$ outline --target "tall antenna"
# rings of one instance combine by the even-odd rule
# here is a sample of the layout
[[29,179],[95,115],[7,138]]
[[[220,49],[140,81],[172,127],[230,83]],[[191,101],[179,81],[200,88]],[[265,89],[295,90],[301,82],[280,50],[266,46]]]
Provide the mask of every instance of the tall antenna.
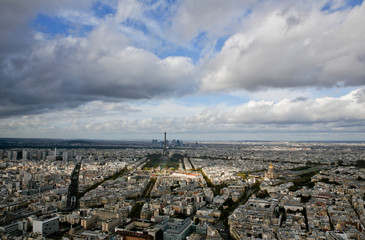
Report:
[[164,132],[164,145],[163,154],[162,154],[164,159],[166,159],[167,161],[169,153],[168,152],[167,147],[167,143],[166,132]]

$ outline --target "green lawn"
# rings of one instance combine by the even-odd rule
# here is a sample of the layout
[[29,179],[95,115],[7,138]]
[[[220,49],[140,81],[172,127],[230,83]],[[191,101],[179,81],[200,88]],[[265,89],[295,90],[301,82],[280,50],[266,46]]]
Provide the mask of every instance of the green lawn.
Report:
[[183,155],[179,154],[173,154],[168,161],[162,160],[161,158],[162,154],[156,153],[154,154],[149,154],[147,155],[147,159],[149,160],[144,167],[144,169],[159,168],[157,167],[165,168],[179,169],[179,164],[184,157]]

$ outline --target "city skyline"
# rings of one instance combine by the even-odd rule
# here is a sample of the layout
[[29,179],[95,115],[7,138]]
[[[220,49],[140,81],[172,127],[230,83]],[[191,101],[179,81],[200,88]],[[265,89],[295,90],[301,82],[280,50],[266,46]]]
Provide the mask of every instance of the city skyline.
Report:
[[86,239],[92,236],[121,239],[125,236],[132,236],[141,239],[190,239],[250,239],[254,236],[259,239],[332,239],[336,237],[346,239],[364,239],[364,202],[365,144],[321,143],[267,143],[259,142],[246,144],[229,143],[189,144],[168,150],[169,162],[164,158],[161,150],[147,145],[136,147],[115,147],[108,145],[91,147],[81,146],[50,148],[37,144],[33,147],[9,147],[0,149],[0,180],[2,184],[0,191],[0,236],[4,238],[24,237],[55,239],[60,237]]
[[14,0],[0,3],[0,108],[0,138],[50,138],[73,139],[128,140],[160,139],[164,131],[168,132],[170,139],[178,139],[202,141],[241,141],[245,140],[292,141],[365,141],[365,32],[362,27],[365,17],[365,5],[362,0],[300,1],[203,1],[135,1],[131,0],[46,2],[35,0],[25,2]]

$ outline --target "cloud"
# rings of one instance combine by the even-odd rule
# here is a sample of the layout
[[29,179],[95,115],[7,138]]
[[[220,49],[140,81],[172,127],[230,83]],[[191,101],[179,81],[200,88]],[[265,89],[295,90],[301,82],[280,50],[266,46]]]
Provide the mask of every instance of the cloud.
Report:
[[0,130],[2,136],[15,136],[20,137],[27,136],[47,137],[58,136],[64,138],[85,138],[122,139],[127,136],[134,139],[147,137],[154,138],[164,131],[178,138],[214,140],[218,139],[237,140],[248,139],[301,140],[301,136],[306,140],[314,139],[351,140],[362,140],[365,132],[365,89],[358,89],[339,97],[326,97],[306,99],[285,99],[278,101],[254,101],[234,106],[229,106],[222,104],[214,107],[197,104],[193,106],[187,106],[183,103],[178,101],[161,101],[153,103],[149,102],[131,104],[96,101],[83,104],[73,109],[66,109],[58,111],[20,117],[14,116],[0,121]]
[[245,0],[247,1],[233,0],[224,1],[216,0],[203,0],[199,1],[187,0],[182,2],[171,21],[171,32],[175,38],[176,41],[184,42],[189,41],[195,38],[200,34],[207,34],[210,39],[222,36],[222,35],[229,34],[237,27],[237,23],[248,13],[249,7],[251,7],[255,1]]
[[30,21],[36,18],[39,13],[45,12],[54,14],[65,9],[69,11],[78,11],[87,7],[93,2],[85,0],[77,1],[66,0],[61,2],[57,1],[30,0],[26,2],[19,0],[14,0],[10,1],[0,1],[0,27],[1,31],[0,38],[0,52],[3,58],[7,54],[15,54],[27,50],[33,43],[32,30],[28,27],[32,24]]
[[206,91],[229,91],[235,89],[255,90],[269,88],[316,87],[353,86],[361,86],[365,84],[365,48],[363,44],[365,40],[365,32],[360,30],[365,19],[365,3],[360,6],[335,12],[321,11],[321,5],[307,6],[307,7],[291,5],[285,7],[279,4],[269,9],[259,10],[249,15],[242,23],[242,30],[227,39],[221,51],[215,56],[205,62],[203,67],[202,88]]
[[189,58],[176,56],[161,59],[149,51],[134,47],[129,42],[113,23],[106,22],[99,25],[86,37],[60,37],[53,39],[48,39],[45,35],[38,33],[34,36],[34,42],[29,50],[21,54],[12,55],[3,60],[1,75],[3,86],[0,90],[0,101],[4,104],[0,109],[0,116],[10,116],[16,114],[24,114],[30,112],[39,112],[50,109],[59,109],[65,107],[74,107],[86,102],[101,99],[109,101],[132,99],[146,99],[180,95],[193,90],[195,85],[194,66]]
[[[1,3],[1,20],[0,49],[1,58],[0,65],[0,76],[1,80],[0,97],[0,117],[8,117],[13,115],[44,112],[76,107],[90,101],[100,100],[107,101],[122,101],[138,99],[146,99],[178,96],[196,90],[195,67],[190,58],[177,56],[160,58],[149,50],[135,46],[135,41],[129,37],[143,36],[133,33],[127,34],[128,29],[122,23],[127,19],[141,19],[147,23],[147,18],[143,15],[143,11],[149,8],[136,1],[120,1],[116,8],[115,14],[110,14],[103,18],[98,18],[92,15],[92,2],[84,1],[77,3],[67,0],[64,4],[50,3],[33,0],[29,8],[25,8],[22,1],[13,1]],[[85,35],[69,34],[49,35],[32,30],[29,26],[39,13],[64,19],[69,23],[80,25],[93,25],[91,31]],[[148,42],[148,37],[144,36],[144,42]]]
[[[332,1],[327,10],[323,10],[326,1],[266,1],[262,2],[248,1],[179,1],[173,4],[162,1],[145,2],[129,0],[111,1],[109,10],[98,15],[93,8],[94,1],[53,1],[29,0],[26,8],[23,1],[14,0],[0,2],[0,104],[0,114],[2,129],[29,129],[34,127],[46,134],[68,128],[70,135],[77,132],[95,134],[112,133],[114,128],[120,132],[144,130],[154,132],[166,128],[182,132],[236,132],[240,129],[260,131],[263,126],[267,129],[280,129],[284,126],[295,131],[294,125],[307,126],[317,129],[316,124],[327,126],[329,130],[342,127],[356,129],[355,124],[363,122],[363,103],[355,103],[352,99],[315,97],[311,92],[300,93],[303,89],[347,86],[357,87],[365,85],[365,33],[361,29],[365,14],[364,6],[346,7],[343,1]],[[230,106],[223,103],[213,108],[208,106],[203,109],[198,103],[152,104],[163,99],[168,100],[194,93],[227,91],[242,93],[242,88],[253,101],[239,106]],[[39,14],[65,19],[68,24],[92,27],[81,34],[73,32],[54,34],[39,32],[30,26]],[[182,56],[191,45],[198,48],[196,59]],[[64,116],[58,121],[53,121],[56,113],[82,118],[70,121]],[[217,41],[227,38],[221,50],[215,46]],[[157,54],[173,52],[172,56],[162,57]],[[106,116],[97,116],[97,109]],[[114,104],[115,110],[106,110]],[[362,90],[356,93],[363,96]]]
[[338,98],[328,97],[313,99],[284,99],[278,102],[268,101],[251,101],[245,104],[232,108],[228,111],[222,111],[218,109],[207,110],[189,118],[189,122],[205,123],[221,123],[238,125],[243,124],[306,124],[329,123],[336,123],[340,124],[348,122],[356,122],[358,121],[365,122],[365,90],[363,89],[357,89],[348,94]]

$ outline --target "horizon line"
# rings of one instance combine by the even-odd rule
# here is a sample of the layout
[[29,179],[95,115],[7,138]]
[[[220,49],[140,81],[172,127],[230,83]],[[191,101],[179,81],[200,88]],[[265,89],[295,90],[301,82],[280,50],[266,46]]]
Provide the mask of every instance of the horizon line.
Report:
[[[265,142],[294,143],[317,143],[315,142],[322,143],[365,143],[365,140],[261,140],[252,140],[248,139],[240,140],[218,140],[220,139],[212,140],[203,139],[197,140],[192,140],[190,139],[186,140],[180,139],[186,142],[190,142],[213,143],[231,143],[254,142]],[[7,140],[14,140],[18,139],[19,140],[23,139],[26,140],[50,140],[73,141],[105,141],[114,142],[119,141],[132,142],[134,141],[139,142],[143,142],[155,140],[157,138],[141,139],[103,139],[81,138],[58,138],[36,137],[0,137],[0,141]],[[175,139],[177,138],[172,138]]]

